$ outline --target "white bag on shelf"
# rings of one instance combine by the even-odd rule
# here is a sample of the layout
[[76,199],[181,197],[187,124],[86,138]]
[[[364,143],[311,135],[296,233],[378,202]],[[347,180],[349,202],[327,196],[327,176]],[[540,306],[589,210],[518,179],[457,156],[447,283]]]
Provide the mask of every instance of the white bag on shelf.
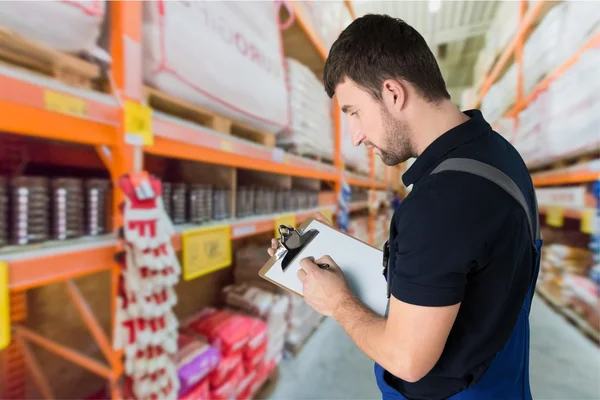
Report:
[[333,160],[334,144],[334,137],[333,122],[331,116],[331,110],[332,104],[325,91],[323,85],[310,69],[294,59],[287,58],[290,93],[290,99],[291,121],[289,129],[279,135],[277,139],[278,146],[294,150],[297,154],[307,154]]
[[332,0],[328,1],[298,1],[298,5],[307,16],[312,26],[319,35],[328,51],[329,49],[338,36],[342,29],[348,25],[343,25],[347,20],[343,14],[349,14],[343,1],[339,0]]
[[288,97],[280,31],[275,3],[268,1],[231,1],[225,2],[203,1],[144,1],[143,37],[144,41],[144,78],[147,83],[169,94],[261,129],[276,132],[288,124]]
[[106,6],[106,0],[71,0],[67,1],[50,0],[46,1],[0,1],[0,25],[4,28],[57,50],[68,52],[90,52],[95,49],[100,33],[105,14]]

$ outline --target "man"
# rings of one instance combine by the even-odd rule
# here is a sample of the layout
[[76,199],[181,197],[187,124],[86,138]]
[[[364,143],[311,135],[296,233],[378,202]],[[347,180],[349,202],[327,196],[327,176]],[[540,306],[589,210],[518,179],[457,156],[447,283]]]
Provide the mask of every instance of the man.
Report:
[[[336,96],[341,109],[347,116],[354,145],[364,144],[380,157],[386,165],[397,165],[412,157],[417,159],[402,178],[405,185],[413,185],[413,189],[396,211],[391,223],[387,275],[390,291],[388,317],[377,316],[351,293],[341,270],[330,257],[303,260],[298,275],[302,283],[304,300],[320,313],[334,318],[363,352],[375,361],[376,378],[384,399],[531,399],[528,376],[529,338],[528,316],[538,268],[539,239],[536,204],[533,185],[525,165],[515,149],[491,128],[478,110],[461,113],[451,101],[435,58],[421,35],[402,20],[380,15],[368,15],[354,21],[333,44],[323,72],[325,88],[330,97]],[[316,262],[330,264],[330,269],[317,268]]]

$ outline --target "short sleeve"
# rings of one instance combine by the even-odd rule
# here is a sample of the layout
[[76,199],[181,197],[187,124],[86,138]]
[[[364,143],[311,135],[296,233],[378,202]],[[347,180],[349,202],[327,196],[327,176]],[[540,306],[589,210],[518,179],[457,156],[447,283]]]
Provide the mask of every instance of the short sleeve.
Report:
[[479,239],[479,234],[475,219],[457,212],[465,207],[456,207],[435,193],[428,193],[407,200],[394,220],[397,232],[394,242],[395,254],[393,268],[391,272],[391,294],[400,301],[415,305],[437,307],[453,305],[462,302],[469,272],[476,263]]

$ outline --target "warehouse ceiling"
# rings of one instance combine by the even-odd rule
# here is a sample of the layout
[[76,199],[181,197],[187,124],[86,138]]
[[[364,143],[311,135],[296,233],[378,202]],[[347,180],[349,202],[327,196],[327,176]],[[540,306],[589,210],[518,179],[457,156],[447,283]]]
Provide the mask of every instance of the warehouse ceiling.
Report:
[[371,1],[367,0],[359,1],[354,0],[353,5],[358,17],[367,13],[384,14],[403,19],[417,29],[425,38],[436,55],[448,87],[454,101],[459,101],[460,91],[473,85],[473,70],[478,54],[484,43],[484,36],[488,29],[496,12],[499,1],[391,1]]

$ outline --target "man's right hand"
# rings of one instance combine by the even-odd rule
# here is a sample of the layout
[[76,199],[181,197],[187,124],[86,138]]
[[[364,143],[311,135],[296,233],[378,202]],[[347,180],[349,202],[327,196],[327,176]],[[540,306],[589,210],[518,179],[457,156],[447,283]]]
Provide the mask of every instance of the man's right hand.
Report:
[[[268,251],[268,254],[272,257],[279,246],[279,242],[278,239],[274,238],[272,239],[271,240],[271,244],[267,251]],[[332,223],[325,216],[320,213],[314,213],[313,218],[317,220],[330,226],[332,226]]]

